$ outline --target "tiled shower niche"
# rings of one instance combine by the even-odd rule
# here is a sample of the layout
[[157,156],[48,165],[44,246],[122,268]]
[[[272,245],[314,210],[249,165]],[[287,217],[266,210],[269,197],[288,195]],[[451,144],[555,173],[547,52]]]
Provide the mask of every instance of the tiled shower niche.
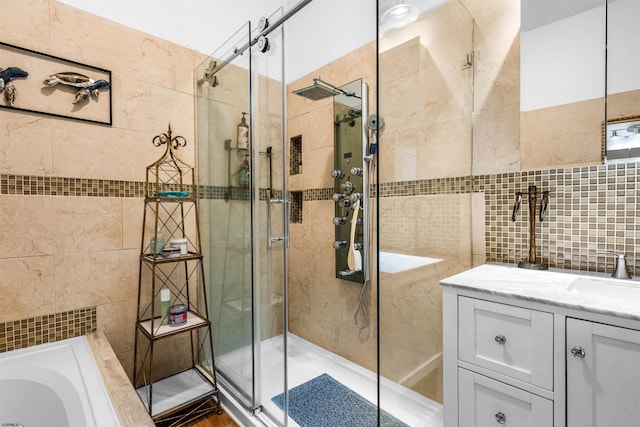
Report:
[[302,135],[291,137],[290,142],[290,154],[289,158],[290,166],[290,175],[297,175],[302,173]]

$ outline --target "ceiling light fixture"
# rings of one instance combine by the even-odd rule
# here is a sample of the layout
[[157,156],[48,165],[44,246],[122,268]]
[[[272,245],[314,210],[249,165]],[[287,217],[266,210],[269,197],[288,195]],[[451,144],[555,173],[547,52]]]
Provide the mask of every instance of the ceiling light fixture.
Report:
[[380,24],[385,30],[403,27],[416,20],[419,15],[419,9],[416,5],[398,0],[396,4],[384,12],[380,20]]

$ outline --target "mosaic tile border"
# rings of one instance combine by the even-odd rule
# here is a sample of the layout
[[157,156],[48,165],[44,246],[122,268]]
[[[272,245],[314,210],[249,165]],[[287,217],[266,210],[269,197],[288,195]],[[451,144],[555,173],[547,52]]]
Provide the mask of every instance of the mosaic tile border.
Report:
[[13,175],[1,174],[0,179],[0,194],[7,195],[30,195],[53,196],[94,197],[144,197],[144,182],[109,180],[92,179],[61,177],[51,177],[20,175]]
[[[543,261],[553,267],[591,271],[611,271],[614,262],[612,258],[597,255],[602,252],[625,252],[628,257],[627,262],[633,276],[640,274],[640,251],[635,252],[640,245],[640,164],[636,163],[614,164],[473,176],[381,183],[379,187],[380,197],[485,193],[485,249],[487,261],[516,263],[525,259],[528,252],[528,225],[525,202],[517,222],[511,223],[510,216],[515,191],[525,191],[529,185],[536,185],[540,191],[550,191],[550,208],[547,220],[537,227],[536,238]],[[29,176],[19,175],[0,175],[0,194],[106,197],[144,197],[145,182],[138,182]],[[196,186],[198,198],[218,200],[248,200],[248,190],[242,187]],[[332,201],[333,187],[302,190],[302,201]],[[260,200],[266,199],[266,190],[260,189]],[[281,192],[275,191],[272,197],[281,198]],[[291,212],[297,219],[301,212]],[[374,187],[372,197],[377,195]]]
[[64,312],[0,323],[0,353],[46,343],[84,335],[97,331],[97,311],[96,306]]
[[[474,179],[470,176],[461,177],[443,178],[383,183],[379,184],[380,197],[395,197],[424,195],[447,194],[454,194],[469,193],[474,191]],[[375,196],[375,188],[372,192],[372,196]]]
[[[27,195],[50,196],[83,197],[145,198],[146,183],[142,181],[126,181],[60,177],[50,177],[23,175],[16,175],[0,174],[0,195]],[[199,198],[208,199],[217,199],[248,200],[248,192],[246,188],[242,187],[210,186],[186,186],[191,190],[195,189]],[[167,190],[175,189],[174,186],[166,186]]]
[[480,176],[474,178],[474,190],[485,193],[485,248],[487,261],[516,263],[528,258],[529,242],[529,218],[527,202],[524,197],[520,213],[515,223],[510,220],[516,191],[526,191],[529,185],[536,185],[539,191],[550,191],[550,199],[547,217],[542,223],[536,220],[536,237],[538,261],[553,267],[586,271],[611,272],[614,267],[615,257],[600,255],[605,252],[625,253],[630,273],[634,276],[640,274],[640,175],[640,165],[635,163],[593,166]]

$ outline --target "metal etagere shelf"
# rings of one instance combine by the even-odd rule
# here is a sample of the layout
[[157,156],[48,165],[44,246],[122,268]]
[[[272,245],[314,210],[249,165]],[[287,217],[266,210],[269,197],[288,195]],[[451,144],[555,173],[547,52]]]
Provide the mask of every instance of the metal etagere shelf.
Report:
[[[165,152],[159,159],[147,167],[139,271],[139,278],[134,357],[134,386],[143,403],[154,421],[170,425],[181,425],[212,413],[222,413],[215,372],[213,343],[208,315],[204,270],[199,228],[197,199],[194,194],[195,184],[195,169],[179,158],[175,152],[187,143],[182,136],[173,136],[170,124],[167,132],[154,137],[153,144],[157,147],[165,146]],[[167,304],[176,309],[182,307],[186,315],[175,316],[162,307],[162,295],[170,295]],[[166,249],[170,242],[181,242],[172,252]]]

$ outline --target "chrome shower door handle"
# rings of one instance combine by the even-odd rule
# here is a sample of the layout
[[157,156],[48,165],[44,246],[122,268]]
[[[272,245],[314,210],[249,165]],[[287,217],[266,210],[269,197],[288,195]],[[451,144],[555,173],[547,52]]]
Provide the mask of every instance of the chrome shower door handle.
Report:
[[[274,242],[278,242],[287,240],[285,236],[272,237],[272,214],[271,210],[273,204],[281,204],[286,208],[284,213],[288,218],[287,205],[286,200],[282,199],[271,199],[271,190],[267,190],[265,200],[266,200],[267,208],[266,216],[267,250],[271,250]],[[288,226],[288,219],[287,221],[287,228]],[[287,244],[288,247],[288,241]]]

